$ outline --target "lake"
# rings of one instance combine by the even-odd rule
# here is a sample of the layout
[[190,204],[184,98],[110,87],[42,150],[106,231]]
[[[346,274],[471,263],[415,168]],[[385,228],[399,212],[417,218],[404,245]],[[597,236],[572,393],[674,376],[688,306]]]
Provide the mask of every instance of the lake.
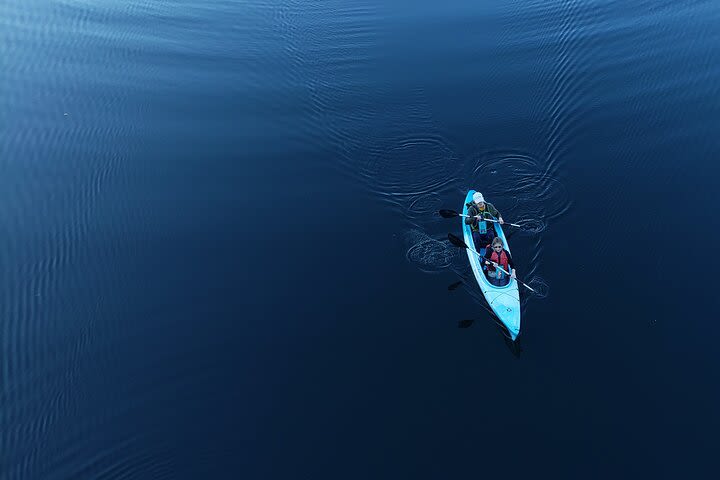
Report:
[[[720,2],[708,0],[674,1],[561,0],[416,2],[355,0],[197,1],[5,0],[0,6],[0,306],[0,479],[310,478],[712,478],[720,423],[718,258],[711,252],[720,242],[717,189],[720,173]],[[466,253],[447,242],[447,233],[461,235],[461,220],[441,218],[438,209],[460,210],[468,189],[479,190],[509,220],[525,228],[505,227],[519,278],[539,291],[521,289],[522,327],[518,342],[510,342],[495,320],[471,272]]]

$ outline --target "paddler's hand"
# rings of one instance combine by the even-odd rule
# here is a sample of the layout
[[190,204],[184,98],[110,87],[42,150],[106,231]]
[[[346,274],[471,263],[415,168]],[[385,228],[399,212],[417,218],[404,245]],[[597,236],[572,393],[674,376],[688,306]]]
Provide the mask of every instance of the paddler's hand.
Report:
[[513,268],[511,275],[511,278],[514,279],[516,279],[516,272]]
[[501,216],[498,220],[501,225],[504,224],[504,221]]

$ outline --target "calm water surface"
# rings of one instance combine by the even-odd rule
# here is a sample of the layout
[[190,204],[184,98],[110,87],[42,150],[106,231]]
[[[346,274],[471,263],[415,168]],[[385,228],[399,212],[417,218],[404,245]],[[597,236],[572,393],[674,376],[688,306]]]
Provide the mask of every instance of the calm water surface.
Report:
[[[713,478],[720,414],[718,295],[718,182],[720,175],[720,3],[713,1],[634,1],[381,2],[364,0],[192,1],[4,0],[0,13],[0,479],[309,478]],[[465,254],[444,241],[448,232],[460,234],[460,222],[439,218],[438,208],[460,209],[467,189],[479,189],[509,220],[528,224],[526,231],[507,230],[520,277],[540,290],[539,296],[522,291],[522,334],[517,345],[508,344],[475,284]],[[458,321],[470,319],[473,327],[459,330]]]

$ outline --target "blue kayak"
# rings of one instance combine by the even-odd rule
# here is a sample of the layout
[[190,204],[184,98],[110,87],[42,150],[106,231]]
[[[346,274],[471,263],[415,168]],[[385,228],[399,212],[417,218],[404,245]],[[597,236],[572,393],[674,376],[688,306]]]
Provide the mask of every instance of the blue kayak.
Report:
[[[482,263],[478,253],[482,256],[485,254],[485,248],[481,248],[477,253],[475,249],[470,226],[464,223],[465,217],[461,217],[464,240],[468,248],[467,253],[475,278],[486,300],[494,313],[507,329],[512,339],[515,340],[521,329],[519,291],[517,280],[513,279],[506,285],[501,287],[491,284],[482,268]],[[510,253],[510,249],[500,224],[493,223],[494,228],[497,236],[502,239],[506,250]],[[464,215],[468,214],[467,204],[473,201],[474,190],[470,190],[466,196],[462,211]]]

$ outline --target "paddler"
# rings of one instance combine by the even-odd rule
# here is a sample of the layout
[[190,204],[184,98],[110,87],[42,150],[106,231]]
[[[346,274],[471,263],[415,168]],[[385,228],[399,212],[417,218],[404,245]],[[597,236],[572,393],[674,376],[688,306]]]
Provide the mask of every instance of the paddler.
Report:
[[[485,262],[487,266],[487,274],[492,284],[498,286],[505,286],[509,281],[507,271],[512,279],[516,278],[516,273],[511,255],[504,247],[502,239],[495,237],[491,244],[487,245],[485,256]],[[494,264],[500,266],[505,272],[496,267]]]
[[465,224],[470,225],[475,246],[478,251],[486,245],[492,242],[495,237],[495,231],[492,222],[481,220],[485,218],[496,219],[501,224],[505,223],[500,213],[491,203],[485,201],[483,195],[479,192],[473,193],[473,201],[467,204],[468,209],[467,214],[470,216],[465,218]]

